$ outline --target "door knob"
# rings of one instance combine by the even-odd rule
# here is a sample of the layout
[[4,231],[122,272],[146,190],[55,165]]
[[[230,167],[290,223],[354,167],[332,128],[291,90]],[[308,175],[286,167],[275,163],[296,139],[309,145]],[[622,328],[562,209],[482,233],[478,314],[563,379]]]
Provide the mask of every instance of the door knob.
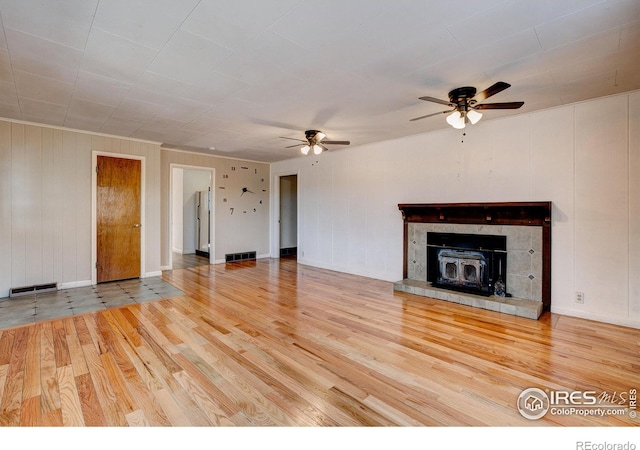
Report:
[[141,226],[141,224],[139,223],[137,223],[133,225],[135,228],[140,228]]

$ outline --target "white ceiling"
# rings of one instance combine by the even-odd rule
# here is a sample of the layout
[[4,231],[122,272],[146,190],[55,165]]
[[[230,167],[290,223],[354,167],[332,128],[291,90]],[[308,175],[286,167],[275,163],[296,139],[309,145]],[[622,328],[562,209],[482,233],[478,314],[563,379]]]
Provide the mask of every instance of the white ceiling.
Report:
[[320,129],[332,140],[350,140],[353,146],[447,127],[444,115],[411,122],[412,118],[448,108],[417,99],[423,95],[447,100],[447,92],[458,86],[475,86],[479,92],[499,80],[513,85],[485,102],[525,101],[521,110],[485,111],[485,120],[640,89],[640,0],[89,0],[0,0],[0,117],[161,142],[167,146],[241,158],[270,162],[299,156],[297,148],[284,148],[296,143],[279,137],[303,138],[306,129]]

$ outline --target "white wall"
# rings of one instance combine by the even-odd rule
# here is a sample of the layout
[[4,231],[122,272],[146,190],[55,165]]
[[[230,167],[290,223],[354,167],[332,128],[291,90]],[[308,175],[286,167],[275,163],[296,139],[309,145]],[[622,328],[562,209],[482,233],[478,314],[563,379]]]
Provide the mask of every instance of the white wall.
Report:
[[[491,120],[489,111],[478,125],[468,127],[463,143],[461,131],[449,128],[394,140],[329,152],[313,158],[299,158],[272,164],[271,174],[298,171],[299,221],[298,262],[391,281],[402,279],[403,225],[397,205],[401,203],[542,201],[553,201],[552,256],[552,311],[640,328],[640,287],[637,275],[640,271],[640,184],[636,174],[640,174],[640,93],[634,92],[529,114]],[[575,291],[584,292],[585,304],[575,304]]]
[[110,137],[57,128],[0,120],[0,297],[8,296],[10,288],[53,282],[70,287],[91,283],[92,275],[92,193],[92,152],[96,151],[145,157],[145,185],[144,276],[158,274],[160,270],[160,188],[160,157],[158,144]]
[[629,96],[629,219],[629,317],[636,322],[640,321],[640,284],[638,272],[640,268],[640,178],[637,174],[640,174],[640,92]]

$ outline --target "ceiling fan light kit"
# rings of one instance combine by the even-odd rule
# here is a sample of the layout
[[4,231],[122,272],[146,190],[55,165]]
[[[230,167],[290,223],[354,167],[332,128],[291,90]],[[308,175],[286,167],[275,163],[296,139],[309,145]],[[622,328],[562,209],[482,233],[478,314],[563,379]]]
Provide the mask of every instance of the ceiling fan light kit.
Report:
[[467,112],[466,117],[468,118],[471,123],[475,125],[482,117],[482,113],[480,113],[474,110],[471,110]]
[[454,111],[446,118],[446,122],[454,128],[459,129],[464,129],[465,127],[465,121],[463,115],[458,111]]

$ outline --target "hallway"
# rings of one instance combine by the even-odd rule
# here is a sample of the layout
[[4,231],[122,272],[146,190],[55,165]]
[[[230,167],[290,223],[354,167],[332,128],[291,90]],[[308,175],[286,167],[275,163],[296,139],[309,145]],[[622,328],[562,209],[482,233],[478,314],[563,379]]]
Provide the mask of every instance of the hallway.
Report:
[[172,266],[173,270],[189,268],[201,266],[209,264],[209,258],[195,254],[181,254],[173,251],[172,258]]

